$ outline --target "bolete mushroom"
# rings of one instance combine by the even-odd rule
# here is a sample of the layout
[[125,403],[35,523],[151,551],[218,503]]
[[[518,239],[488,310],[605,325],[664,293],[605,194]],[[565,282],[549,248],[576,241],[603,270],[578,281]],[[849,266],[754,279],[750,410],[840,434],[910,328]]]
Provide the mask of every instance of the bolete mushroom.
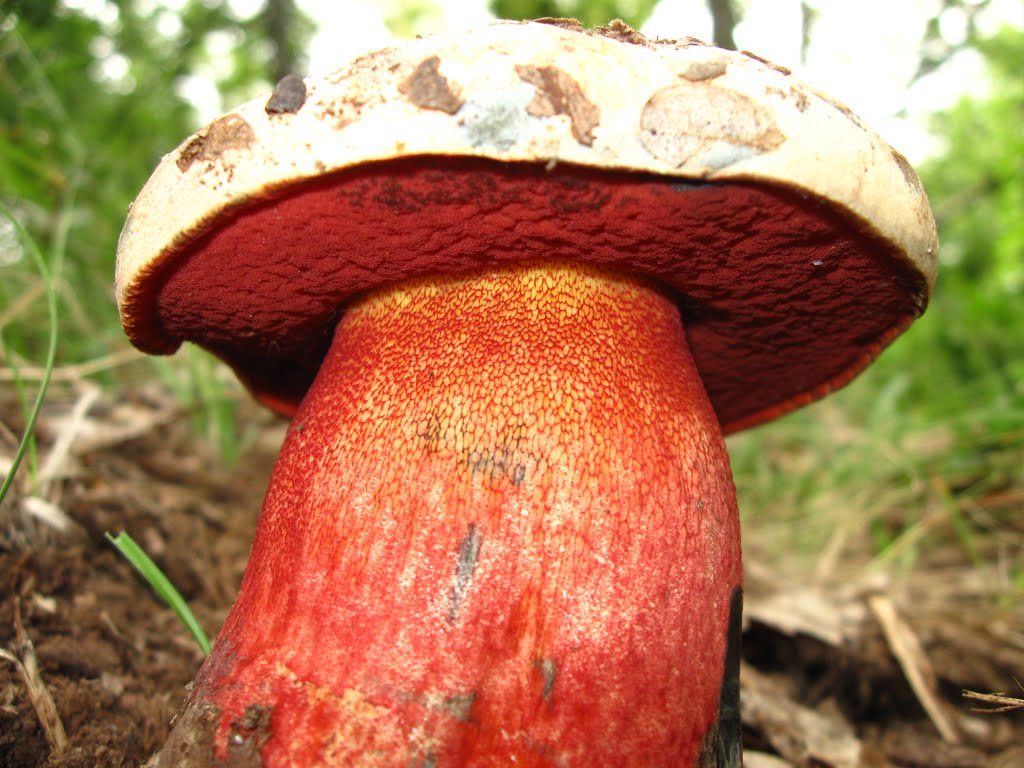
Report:
[[738,656],[741,573],[738,514],[722,435],[799,408],[849,381],[924,309],[935,274],[936,236],[925,193],[908,163],[845,109],[758,58],[687,41],[652,43],[619,22],[597,32],[559,22],[497,24],[466,34],[426,38],[359,58],[340,71],[242,106],[199,131],[163,160],[131,209],[118,249],[117,294],[124,327],[137,347],[164,354],[191,340],[227,361],[258,399],[293,419],[273,475],[238,599],[198,677],[163,759],[177,765],[204,748],[220,759],[250,754],[267,766],[546,765],[736,766],[739,761]]

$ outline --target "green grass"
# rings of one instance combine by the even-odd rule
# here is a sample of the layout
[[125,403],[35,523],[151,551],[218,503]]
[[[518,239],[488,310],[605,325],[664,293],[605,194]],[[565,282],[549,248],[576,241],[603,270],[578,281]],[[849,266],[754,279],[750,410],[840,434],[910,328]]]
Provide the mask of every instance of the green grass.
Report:
[[168,387],[190,415],[190,420],[193,431],[204,438],[208,444],[214,447],[225,464],[233,465],[250,440],[245,429],[238,424],[236,416],[239,400],[247,395],[228,367],[217,360],[210,354],[191,344],[185,344],[174,357],[154,358],[151,364],[161,382]]
[[155,591],[175,613],[195,640],[204,654],[209,654],[211,646],[208,637],[184,599],[161,570],[127,533],[122,532],[115,537],[107,532],[106,537],[131,564]]
[[[59,331],[59,321],[55,279],[59,279],[60,259],[55,259],[56,270],[51,270],[34,240],[6,206],[0,203],[0,213],[10,224],[18,236],[19,242],[31,259],[45,286],[45,297],[48,320],[47,342],[44,365],[44,373],[34,397],[30,400],[25,386],[18,375],[18,367],[12,364],[13,380],[23,407],[25,427],[9,469],[0,485],[0,504],[4,500],[26,455],[30,457],[31,475],[35,479],[37,470],[34,430],[44,400],[55,361]],[[0,351],[7,351],[3,333],[4,328],[0,325]]]
[[[985,299],[952,282],[952,294],[943,295],[941,281],[931,309],[860,378],[823,401],[772,424],[729,438],[730,451],[744,523],[748,531],[768,531],[788,560],[815,561],[838,534],[871,546],[866,556],[901,568],[912,568],[922,554],[954,544],[968,563],[983,564],[1003,526],[1012,525],[1021,508],[988,510],[989,500],[1009,491],[1024,492],[1024,353],[1024,315],[985,311]],[[1024,566],[1019,550],[1015,568]]]

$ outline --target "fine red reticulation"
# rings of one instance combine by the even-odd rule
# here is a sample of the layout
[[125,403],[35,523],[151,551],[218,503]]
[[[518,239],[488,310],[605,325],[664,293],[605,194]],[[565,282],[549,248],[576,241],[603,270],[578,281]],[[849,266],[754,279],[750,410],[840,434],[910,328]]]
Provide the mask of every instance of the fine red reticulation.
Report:
[[178,246],[189,258],[166,257],[163,280],[155,280],[156,310],[140,322],[140,337],[157,334],[196,341],[228,361],[261,399],[283,411],[292,413],[314,376],[345,303],[363,291],[418,275],[473,272],[492,264],[556,258],[581,261],[653,277],[675,290],[695,360],[726,432],[771,418],[841,386],[862,368],[924,308],[924,281],[862,224],[837,214],[831,206],[791,191],[750,184],[695,184],[640,174],[610,172],[560,165],[549,171],[542,166],[469,159],[428,157],[373,164],[279,192],[275,199],[240,209],[228,222],[200,240]]
[[239,598],[196,682],[192,707],[212,702],[220,711],[217,747],[222,757],[232,744],[232,726],[253,711],[270,712],[262,758],[266,766],[695,766],[723,737],[738,740],[738,723],[717,724],[719,691],[735,689],[735,679],[724,682],[730,615],[737,630],[737,589],[741,581],[738,519],[724,443],[692,362],[674,302],[643,283],[566,265],[516,267],[467,279],[421,281],[360,299],[344,315],[322,369],[293,421],[268,492]]

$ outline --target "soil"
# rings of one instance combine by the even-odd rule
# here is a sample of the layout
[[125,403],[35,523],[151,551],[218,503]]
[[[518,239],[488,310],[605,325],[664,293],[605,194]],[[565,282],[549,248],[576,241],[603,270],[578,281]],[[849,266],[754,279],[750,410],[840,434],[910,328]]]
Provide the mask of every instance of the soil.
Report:
[[[223,622],[242,577],[256,516],[285,424],[240,402],[240,422],[255,425],[243,456],[229,468],[195,435],[186,412],[163,391],[145,390],[114,398],[82,382],[53,390],[40,422],[36,471],[23,470],[0,508],[0,768],[117,768],[142,765],[164,742],[203,654],[182,626],[103,536],[126,530],[140,543],[187,599],[202,625],[211,631]],[[991,589],[990,572],[975,564],[939,561],[898,580],[885,579],[872,586],[788,584],[765,564],[772,561],[747,530],[747,614],[742,675],[744,736],[747,768],[770,766],[957,768],[1019,768],[1024,765],[1024,709],[1014,709],[1015,681],[1024,675],[1024,611]],[[0,471],[12,456],[23,425],[18,401],[0,388]],[[986,714],[971,710],[994,705],[963,699],[962,690],[1007,692],[1009,710]],[[1021,530],[1001,543],[1019,547]]]

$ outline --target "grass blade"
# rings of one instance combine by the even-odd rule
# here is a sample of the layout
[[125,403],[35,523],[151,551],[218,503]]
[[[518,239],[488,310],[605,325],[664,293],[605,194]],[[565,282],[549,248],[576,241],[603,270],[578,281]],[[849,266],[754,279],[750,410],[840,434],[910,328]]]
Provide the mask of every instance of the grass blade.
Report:
[[47,352],[44,365],[44,372],[34,401],[27,415],[24,433],[17,449],[11,466],[0,487],[0,503],[5,498],[20,465],[33,440],[34,430],[50,380],[50,375],[55,363],[58,338],[58,315],[57,296],[54,279],[42,254],[33,239],[6,205],[0,204],[0,213],[9,220],[15,229],[25,249],[35,263],[44,283],[47,302],[49,328]]
[[116,538],[107,532],[106,537],[133,566],[177,615],[194,638],[204,654],[209,654],[211,646],[208,637],[182,596],[152,560],[127,533],[121,532]]

